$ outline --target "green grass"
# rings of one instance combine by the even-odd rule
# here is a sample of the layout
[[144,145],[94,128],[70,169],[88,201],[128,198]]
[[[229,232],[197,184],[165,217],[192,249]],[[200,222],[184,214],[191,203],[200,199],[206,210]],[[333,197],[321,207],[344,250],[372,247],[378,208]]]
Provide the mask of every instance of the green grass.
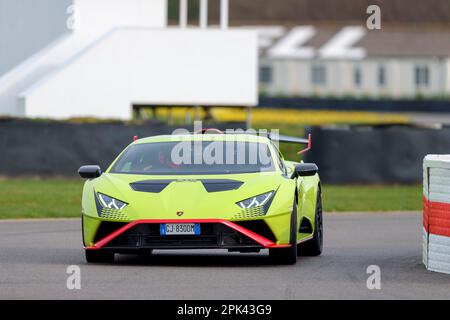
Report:
[[0,219],[30,218],[53,217],[76,217],[80,215],[81,199],[83,181],[76,179],[71,180],[55,179],[48,180],[28,179],[10,179],[6,180],[0,180]]
[[326,212],[357,211],[418,211],[422,209],[422,185],[398,186],[347,186],[325,185],[323,188],[323,197],[324,209]]
[[[76,179],[71,180],[57,179],[42,180],[34,179],[5,179],[0,181],[0,219],[35,218],[68,217],[78,217],[80,213],[80,206],[83,181]],[[420,185],[410,186],[335,186],[327,185],[323,187],[324,209],[328,212],[351,211],[387,211],[410,210],[421,210],[422,191]]]

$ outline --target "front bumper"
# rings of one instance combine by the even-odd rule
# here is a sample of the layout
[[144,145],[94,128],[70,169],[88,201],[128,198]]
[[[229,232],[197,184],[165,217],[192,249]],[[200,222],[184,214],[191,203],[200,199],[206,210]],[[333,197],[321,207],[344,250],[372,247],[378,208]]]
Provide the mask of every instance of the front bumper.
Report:
[[[290,244],[277,244],[275,238],[270,235],[263,225],[257,226],[257,224],[250,225],[248,221],[244,222],[232,222],[227,220],[217,219],[205,219],[167,220],[137,220],[132,222],[119,224],[117,229],[110,229],[111,232],[107,232],[96,239],[93,244],[85,247],[88,250],[94,250],[107,249],[111,250],[134,249],[214,249],[218,248],[231,250],[264,249],[283,248],[290,247]],[[202,234],[198,236],[161,236],[159,233],[159,225],[162,223],[197,223],[201,224]]]

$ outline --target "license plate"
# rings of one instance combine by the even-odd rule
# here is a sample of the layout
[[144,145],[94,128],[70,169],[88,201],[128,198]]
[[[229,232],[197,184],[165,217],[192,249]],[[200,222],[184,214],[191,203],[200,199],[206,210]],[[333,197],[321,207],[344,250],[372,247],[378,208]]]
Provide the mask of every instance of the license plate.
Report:
[[164,235],[162,236],[169,235],[200,235],[200,224],[188,223],[180,223],[178,224],[160,224],[160,235]]

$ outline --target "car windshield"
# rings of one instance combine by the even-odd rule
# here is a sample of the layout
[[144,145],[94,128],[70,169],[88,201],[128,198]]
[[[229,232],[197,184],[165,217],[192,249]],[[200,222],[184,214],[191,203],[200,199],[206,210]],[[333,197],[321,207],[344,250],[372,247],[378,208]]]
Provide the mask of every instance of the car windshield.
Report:
[[275,170],[268,145],[264,143],[252,142],[220,141],[201,141],[195,142],[189,141],[183,142],[178,141],[174,142],[160,142],[140,144],[130,146],[120,157],[113,166],[109,173],[130,174],[159,175],[186,175],[209,174],[222,174],[268,172]]

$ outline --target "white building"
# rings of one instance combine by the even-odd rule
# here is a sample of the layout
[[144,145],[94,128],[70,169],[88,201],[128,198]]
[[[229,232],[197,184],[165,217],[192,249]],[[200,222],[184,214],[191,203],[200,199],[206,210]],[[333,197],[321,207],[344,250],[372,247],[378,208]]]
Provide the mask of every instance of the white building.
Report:
[[450,32],[440,31],[408,30],[390,30],[370,31],[361,26],[351,26],[340,28],[305,26],[290,28],[275,26],[258,28],[260,35],[261,58],[260,75],[260,92],[269,95],[296,96],[338,97],[374,97],[405,98],[450,96]]
[[[56,5],[55,0],[0,0],[0,116],[57,118],[90,117],[131,119],[133,106],[149,105],[190,106],[233,106],[246,107],[258,105],[258,92],[270,96],[407,98],[450,96],[450,32],[439,30],[427,31],[423,29],[386,29],[370,31],[363,26],[332,27],[328,26],[273,26],[228,28],[228,0],[221,0],[222,5],[220,26],[207,26],[208,0],[201,0],[199,26],[187,26],[187,0],[180,0],[180,26],[169,27],[167,21],[167,0],[58,0]],[[259,88],[258,83],[258,59],[259,63]]]
[[68,18],[67,8],[71,5],[71,0],[19,0],[15,1],[7,0],[0,0],[0,77],[5,73],[65,33],[69,32],[66,26],[66,22]]
[[[222,0],[221,27],[207,28],[207,0],[201,0],[199,27],[187,27],[187,0],[180,0],[180,26],[168,28],[167,23],[167,0],[74,0],[67,8],[67,26],[72,29],[0,77],[0,115],[22,117],[36,117],[61,119],[77,117],[89,117],[131,119],[134,105],[219,105],[247,107],[257,105],[258,91],[257,85],[258,65],[257,34],[253,30],[228,30],[228,0]],[[2,16],[8,13],[8,3],[1,2]],[[0,36],[7,34],[7,25],[0,24]],[[10,41],[28,41],[28,37],[17,38],[9,36]],[[31,31],[34,26],[24,23],[24,27]]]

